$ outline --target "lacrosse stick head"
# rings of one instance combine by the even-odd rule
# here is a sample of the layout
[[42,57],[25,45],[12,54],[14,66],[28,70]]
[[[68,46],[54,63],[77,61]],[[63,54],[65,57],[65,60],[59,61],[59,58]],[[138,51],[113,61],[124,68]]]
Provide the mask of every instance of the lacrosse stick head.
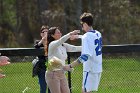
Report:
[[9,59],[10,61],[9,57],[5,56],[0,56],[0,66],[2,66],[10,64]]

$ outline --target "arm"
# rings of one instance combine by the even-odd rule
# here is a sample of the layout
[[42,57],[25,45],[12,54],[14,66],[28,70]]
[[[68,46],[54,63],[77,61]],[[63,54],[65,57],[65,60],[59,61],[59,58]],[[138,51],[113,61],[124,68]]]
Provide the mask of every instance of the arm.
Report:
[[42,41],[40,40],[41,41],[37,40],[36,39],[34,46],[36,48],[44,47],[43,46]]
[[82,48],[81,46],[77,46],[66,43],[62,44],[66,47],[68,53],[69,52],[81,52]]
[[[79,65],[80,64],[85,62],[89,59],[90,55],[88,46],[87,41],[86,37],[85,39],[84,37],[82,40],[83,45],[82,46],[82,55],[76,60],[70,64],[64,67],[64,70],[68,70],[68,71],[72,68]],[[88,52],[87,53],[87,51],[88,51]]]
[[89,58],[89,55],[85,54],[83,55],[82,55],[76,60],[70,64],[63,67],[63,69],[67,71],[71,71],[71,69],[81,64],[82,63],[86,62]]
[[90,56],[88,54],[84,54],[82,55],[76,60],[70,64],[69,63],[70,68],[72,68],[82,63],[86,62],[89,58]]
[[67,71],[71,71],[73,67],[74,68],[76,66],[80,65],[81,63],[77,61],[79,60],[75,60],[75,61],[68,65],[63,66],[63,70]]
[[75,30],[71,32],[61,37],[61,38],[50,43],[49,48],[51,48],[50,52],[51,51],[55,49],[59,46],[61,45],[69,39],[71,35],[78,34],[79,32],[79,30]]
[[75,35],[72,35],[70,38],[70,40],[81,39],[82,37],[82,35],[77,35],[79,34]]
[[65,35],[59,39],[54,41],[50,43],[49,48],[53,50],[54,49],[55,49],[59,46],[63,44],[63,43],[69,39],[70,35],[69,33]]
[[42,38],[40,41],[38,40],[35,41],[34,47],[37,48],[44,47],[46,45],[47,41],[47,35],[46,35],[43,37]]
[[74,68],[74,67],[79,65],[80,64],[82,63],[80,62],[79,61],[78,59],[76,60],[67,66],[69,66],[69,68]]

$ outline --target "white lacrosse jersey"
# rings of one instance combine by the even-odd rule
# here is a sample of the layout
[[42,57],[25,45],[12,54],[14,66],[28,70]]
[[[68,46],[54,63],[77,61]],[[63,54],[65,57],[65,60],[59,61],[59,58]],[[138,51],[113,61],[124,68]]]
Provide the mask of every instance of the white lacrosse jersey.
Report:
[[90,72],[97,73],[102,72],[102,37],[100,32],[96,30],[91,30],[93,31],[89,31],[85,33],[82,37],[82,50],[81,55],[85,55],[83,54],[89,55],[88,58],[88,60],[84,62],[83,63],[83,71],[88,71],[86,72],[92,71]]

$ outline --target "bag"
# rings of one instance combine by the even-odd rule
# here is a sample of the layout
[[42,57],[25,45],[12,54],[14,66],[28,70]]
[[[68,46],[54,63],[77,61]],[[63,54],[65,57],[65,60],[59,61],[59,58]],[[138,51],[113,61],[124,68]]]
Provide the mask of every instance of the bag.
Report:
[[33,77],[37,76],[40,70],[39,61],[38,57],[36,57],[32,62],[33,68],[32,73],[32,77]]

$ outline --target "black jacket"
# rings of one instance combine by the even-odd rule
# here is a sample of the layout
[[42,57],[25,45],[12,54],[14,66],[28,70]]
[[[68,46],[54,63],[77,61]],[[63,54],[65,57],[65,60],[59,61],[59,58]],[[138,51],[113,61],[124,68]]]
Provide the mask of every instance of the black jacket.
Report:
[[[39,65],[40,69],[46,70],[46,65],[45,64],[47,60],[47,57],[43,55],[39,56],[38,57],[39,61]],[[35,48],[39,48],[44,47],[43,44],[39,45],[38,44],[39,40],[36,40],[34,46]]]

